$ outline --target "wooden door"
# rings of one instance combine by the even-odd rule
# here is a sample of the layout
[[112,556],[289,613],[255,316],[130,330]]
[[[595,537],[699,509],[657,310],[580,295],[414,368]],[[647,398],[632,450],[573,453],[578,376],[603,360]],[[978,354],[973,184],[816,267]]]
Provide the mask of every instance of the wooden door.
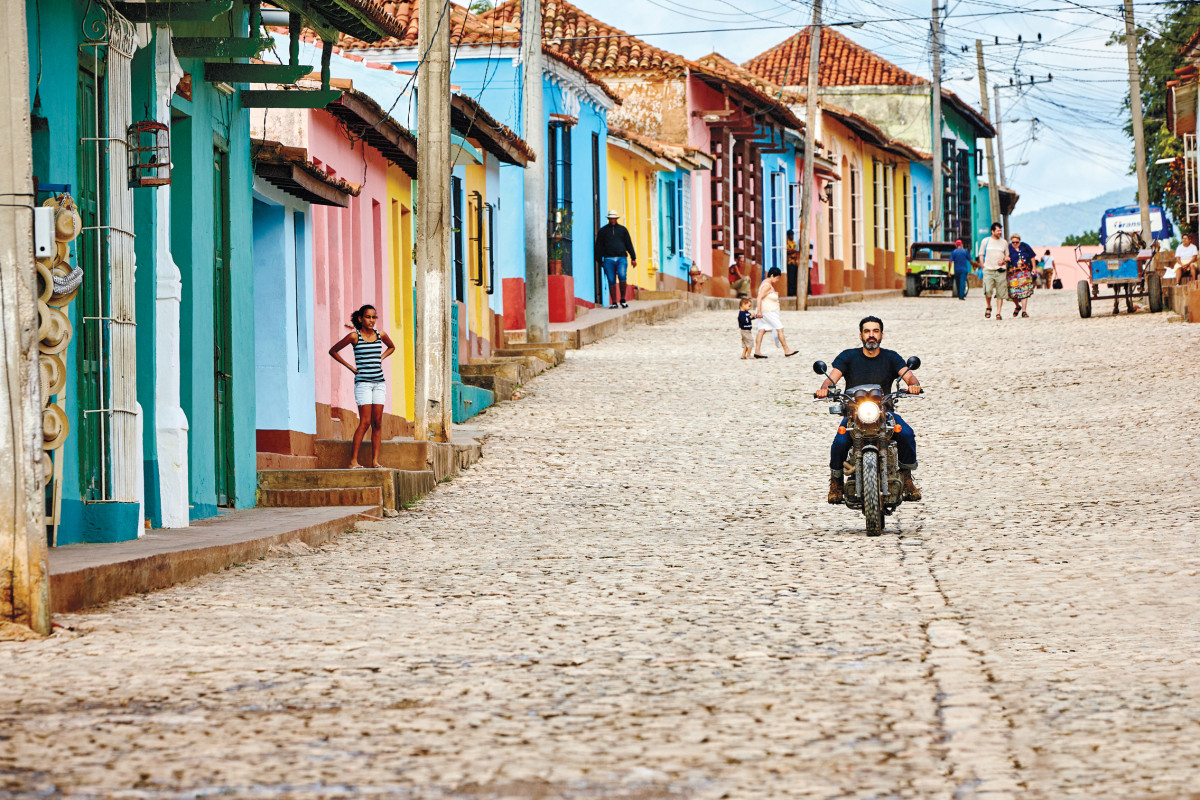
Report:
[[85,276],[80,288],[76,306],[79,326],[76,341],[78,386],[75,401],[78,414],[75,426],[78,438],[81,499],[88,501],[100,501],[108,498],[105,452],[107,414],[100,410],[106,407],[102,369],[107,356],[103,322],[103,288],[107,281],[105,232],[96,228],[105,224],[100,197],[107,174],[105,167],[105,144],[97,139],[105,133],[103,76],[82,64],[78,71],[77,94],[80,139],[77,150],[78,173],[76,199],[84,229],[75,243],[75,257]]

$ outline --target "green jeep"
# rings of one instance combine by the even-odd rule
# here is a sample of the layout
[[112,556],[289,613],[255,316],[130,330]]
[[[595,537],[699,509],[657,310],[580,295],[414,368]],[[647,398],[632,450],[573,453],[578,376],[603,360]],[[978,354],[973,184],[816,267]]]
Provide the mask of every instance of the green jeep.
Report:
[[918,296],[925,290],[954,291],[954,275],[950,255],[955,248],[953,242],[919,242],[911,245],[906,266],[906,283],[903,295],[910,297]]

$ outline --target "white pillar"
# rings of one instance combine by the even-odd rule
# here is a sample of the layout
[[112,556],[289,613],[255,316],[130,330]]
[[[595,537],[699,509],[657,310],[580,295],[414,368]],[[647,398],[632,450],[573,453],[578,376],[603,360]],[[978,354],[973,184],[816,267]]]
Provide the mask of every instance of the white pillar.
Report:
[[[180,377],[181,373],[180,337],[181,273],[171,254],[171,189],[169,185],[150,190],[156,192],[157,225],[156,229],[155,370],[155,428],[161,522],[163,528],[182,528],[189,526],[188,421],[181,405]],[[171,122],[170,101],[183,72],[173,52],[169,27],[161,24],[157,29],[155,59],[155,120],[170,127]]]

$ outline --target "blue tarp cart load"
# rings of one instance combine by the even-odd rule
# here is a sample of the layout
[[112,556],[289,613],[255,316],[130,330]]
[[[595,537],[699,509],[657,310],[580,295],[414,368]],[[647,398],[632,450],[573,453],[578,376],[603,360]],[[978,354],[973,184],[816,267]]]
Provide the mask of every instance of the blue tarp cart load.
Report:
[[[1076,249],[1077,262],[1088,270],[1089,279],[1079,281],[1077,285],[1078,308],[1081,318],[1091,317],[1093,300],[1113,299],[1113,314],[1118,314],[1121,298],[1125,299],[1127,312],[1134,312],[1133,298],[1146,297],[1149,310],[1156,313],[1162,310],[1161,276],[1151,268],[1154,251],[1142,237],[1139,205],[1129,205],[1105,211],[1100,224],[1099,237],[1104,249],[1101,253],[1090,258],[1082,255],[1080,248]],[[1170,221],[1160,207],[1152,206],[1150,210],[1152,240],[1168,240],[1173,234]],[[1101,285],[1113,289],[1112,295],[1100,295]]]

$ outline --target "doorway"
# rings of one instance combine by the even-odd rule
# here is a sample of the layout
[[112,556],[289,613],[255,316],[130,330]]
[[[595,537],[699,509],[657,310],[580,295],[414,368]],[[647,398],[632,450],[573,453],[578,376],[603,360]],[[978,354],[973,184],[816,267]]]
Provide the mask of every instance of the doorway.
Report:
[[215,438],[214,463],[217,506],[228,507],[234,506],[233,426],[232,391],[231,280],[229,220],[229,152],[218,144],[213,147],[213,256],[214,386],[214,426]]

